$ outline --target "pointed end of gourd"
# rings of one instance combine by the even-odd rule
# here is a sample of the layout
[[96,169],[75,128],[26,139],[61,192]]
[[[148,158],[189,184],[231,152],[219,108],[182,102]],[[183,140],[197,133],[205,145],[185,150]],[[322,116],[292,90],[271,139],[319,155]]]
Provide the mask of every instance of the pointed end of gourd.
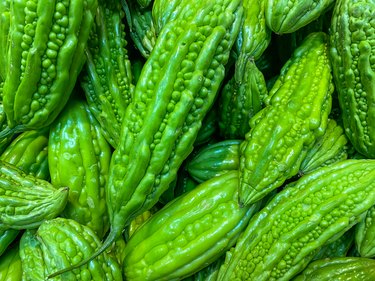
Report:
[[47,276],[47,280],[53,278],[62,274],[78,268],[88,263],[97,257],[105,251],[115,242],[119,235],[120,235],[121,231],[113,230],[111,229],[110,233],[108,235],[103,243],[92,255],[78,263],[63,269],[57,271]]

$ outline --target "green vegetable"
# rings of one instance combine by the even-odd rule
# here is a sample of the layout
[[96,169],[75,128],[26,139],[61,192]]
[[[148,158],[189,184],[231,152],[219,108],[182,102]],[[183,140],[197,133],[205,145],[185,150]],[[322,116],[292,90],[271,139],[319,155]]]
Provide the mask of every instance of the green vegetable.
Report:
[[49,180],[50,176],[48,162],[48,149],[49,127],[45,127],[38,130],[32,130],[21,133],[10,143],[0,157],[0,160],[14,165],[26,173],[44,180]]
[[326,281],[330,280],[345,281],[351,280],[370,281],[374,280],[375,276],[375,260],[366,258],[354,257],[341,257],[343,258],[325,259],[319,260],[312,263],[299,275],[292,281]]
[[356,150],[368,158],[375,158],[375,128],[374,124],[375,116],[375,108],[374,104],[375,94],[375,62],[374,58],[375,54],[375,29],[373,23],[375,16],[375,2],[372,0],[338,0],[333,11],[330,33],[330,56],[332,63],[334,80],[339,100],[345,133]]
[[95,260],[71,272],[67,272],[59,276],[53,278],[50,274],[55,271],[75,263],[85,258],[93,252],[100,244],[100,240],[90,228],[70,219],[60,218],[56,219],[48,220],[41,224],[36,233],[32,232],[26,232],[21,239],[21,248],[20,250],[22,262],[24,269],[24,276],[26,280],[42,281],[47,280],[55,281],[59,280],[64,281],[72,281],[87,280],[96,281],[123,280],[120,267],[115,257],[105,252]]
[[[267,94],[267,86],[263,74],[257,67],[253,60],[249,58],[239,57],[236,66],[235,74],[223,88],[219,100],[219,122],[220,135],[225,139],[244,139],[246,134],[250,129],[250,119],[263,108],[264,103],[263,101]],[[242,70],[238,70],[239,64],[241,64]],[[241,59],[245,59],[247,61],[241,62]],[[239,71],[242,71],[240,76]]]
[[8,42],[8,38],[10,23],[10,0],[4,0],[0,1],[0,83],[5,80],[7,73],[7,60],[8,48],[9,44]]
[[87,58],[85,71],[81,78],[80,83],[84,91],[90,110],[99,122],[102,128],[103,134],[112,147],[117,147],[119,141],[122,121],[126,109],[132,98],[134,87],[132,80],[131,64],[128,55],[125,27],[123,22],[125,16],[120,5],[117,0],[112,0],[108,1],[100,0],[96,13],[95,21],[93,26],[85,53]]
[[329,119],[325,133],[321,137],[317,138],[312,148],[308,150],[306,156],[302,162],[300,168],[300,173],[303,174],[310,172],[315,169],[321,166],[326,166],[332,163],[347,159],[348,155],[348,150],[349,146],[347,137],[345,135],[343,128],[333,119]]
[[68,187],[62,187],[56,188],[46,181],[27,174],[15,166],[0,160],[0,230],[5,230],[10,228],[15,229],[25,229],[38,227],[44,220],[53,218],[59,215],[65,207],[68,196]]
[[122,0],[121,2],[125,11],[126,17],[129,27],[130,31],[130,35],[134,44],[144,58],[148,58],[150,54],[154,47],[156,40],[156,33],[152,16],[152,7],[142,8],[136,3],[126,1]]
[[246,229],[238,240],[232,254],[224,263],[220,271],[218,280],[255,280],[260,281],[289,280],[303,270],[313,258],[322,246],[337,239],[362,219],[365,212],[375,204],[375,160],[344,160],[331,165],[320,168],[302,177],[282,190],[258,213],[251,219]]
[[292,0],[294,1],[286,0],[265,0],[266,4],[265,13],[266,23],[269,28],[274,32],[278,34],[289,33],[295,32],[302,27],[315,20],[320,16],[330,9],[335,2],[334,0],[322,0],[300,1]]
[[198,182],[201,183],[214,177],[228,172],[234,170],[238,170],[239,166],[239,149],[241,140],[225,140],[216,143],[207,145],[202,147],[193,158],[188,161],[186,165],[186,168],[192,178]]
[[240,186],[239,199],[242,205],[250,204],[262,198],[271,191],[281,186],[285,181],[298,173],[302,160],[317,138],[323,135],[326,129],[328,121],[328,116],[331,110],[333,86],[332,82],[331,69],[328,57],[328,36],[324,33],[310,33],[291,58],[282,68],[280,76],[264,101],[266,106],[250,120],[250,131],[246,134],[244,142],[240,145]]
[[65,105],[72,91],[78,76],[85,61],[84,51],[93,21],[93,13],[97,5],[96,0],[60,0],[56,1],[42,0],[37,1],[25,0],[20,0],[11,2],[10,9],[9,47],[9,54],[7,58],[7,76],[4,82],[3,95],[3,103],[8,122],[8,128],[0,133],[1,137],[5,136],[14,132],[20,132],[31,129],[37,129],[49,125],[56,117]]
[[48,148],[48,160],[51,177],[51,183],[56,186],[68,186],[70,190],[69,195],[68,202],[62,214],[64,217],[73,219],[80,223],[88,226],[97,233],[101,239],[107,231],[109,226],[106,201],[105,196],[105,187],[108,180],[109,168],[111,156],[111,148],[102,134],[101,128],[85,101],[76,99],[71,99],[67,106],[51,126]]
[[8,249],[6,253],[0,257],[0,280],[3,281],[21,281],[22,279],[22,268],[21,261],[19,253],[19,249],[18,245],[16,245]]
[[151,216],[131,237],[126,246],[123,270],[127,280],[178,280],[193,274],[219,258],[227,250],[234,245],[239,235],[246,226],[250,218],[258,209],[260,204],[256,204],[243,208],[239,207],[237,198],[238,180],[238,171],[234,171],[214,178],[201,184],[191,191],[182,195]]
[[374,258],[375,256],[375,205],[369,209],[366,215],[362,221],[357,224],[355,234],[355,242],[358,252],[361,257]]

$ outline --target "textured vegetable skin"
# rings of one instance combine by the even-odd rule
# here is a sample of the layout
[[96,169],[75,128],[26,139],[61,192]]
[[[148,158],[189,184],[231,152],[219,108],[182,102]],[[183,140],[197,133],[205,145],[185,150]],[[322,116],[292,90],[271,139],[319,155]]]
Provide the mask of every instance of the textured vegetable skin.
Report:
[[332,17],[330,32],[330,56],[332,63],[334,80],[339,100],[345,133],[356,150],[368,158],[375,158],[375,111],[375,107],[374,103],[375,97],[375,63],[374,59],[375,53],[375,29],[372,23],[375,16],[375,3],[371,0],[342,0],[336,2]]
[[150,217],[133,235],[128,242],[125,249],[124,270],[126,280],[178,280],[193,274],[217,259],[236,242],[237,237],[246,226],[251,216],[256,212],[260,205],[259,203],[250,207],[240,208],[237,202],[238,172],[233,171],[207,181],[198,186],[193,190],[177,198]]
[[201,183],[214,177],[228,172],[234,170],[238,170],[239,166],[239,149],[241,140],[226,140],[215,143],[207,145],[201,148],[194,157],[187,162],[186,168],[192,178],[198,182]]
[[6,67],[7,63],[6,64],[7,59],[8,49],[8,38],[10,23],[10,0],[2,0],[4,1],[0,1],[0,83],[5,80],[6,75],[7,71]]
[[375,260],[367,258],[353,257],[341,257],[343,258],[326,259],[318,260],[312,263],[303,271],[301,275],[297,276],[293,281],[325,281],[332,280],[343,281],[352,280],[371,281],[375,279]]
[[250,121],[250,129],[240,147],[240,188],[239,199],[242,204],[250,204],[262,198],[271,191],[282,185],[285,180],[297,175],[302,161],[317,138],[323,135],[326,129],[331,108],[333,87],[330,63],[328,57],[328,35],[321,32],[309,34],[300,47],[295,50],[293,55],[283,67],[277,80],[264,101],[266,106],[255,115]]
[[302,27],[315,20],[331,8],[335,2],[334,0],[314,0],[310,1],[288,0],[265,0],[266,4],[265,13],[266,23],[269,28],[274,32],[278,34],[289,33],[295,32]]
[[103,134],[112,147],[116,148],[118,144],[120,135],[122,119],[125,111],[132,98],[134,88],[130,61],[128,55],[125,27],[122,21],[125,17],[119,2],[114,0],[106,1],[100,0],[96,11],[94,24],[90,35],[85,53],[87,60],[84,73],[80,78],[80,84],[84,91],[90,110],[99,122],[102,128]]
[[0,160],[0,177],[1,181],[0,190],[0,229],[25,229],[38,227],[44,220],[53,218],[59,215],[64,208],[66,204],[68,196],[68,187],[62,187],[56,188],[46,181],[27,174],[15,166]]
[[315,169],[321,166],[326,166],[335,162],[344,160],[348,158],[348,151],[349,147],[348,140],[341,125],[340,125],[333,119],[329,119],[325,133],[321,137],[317,138],[313,146],[308,151],[300,166],[300,174],[304,174],[310,172]]
[[49,181],[50,177],[48,163],[48,149],[49,127],[45,127],[38,130],[32,130],[21,133],[10,143],[0,157],[0,160],[16,166],[26,173],[41,179]]
[[220,131],[220,135],[225,139],[244,139],[246,134],[250,129],[250,121],[252,117],[264,107],[264,100],[267,94],[267,86],[263,75],[251,58],[247,57],[238,57],[236,65],[235,74],[224,87],[219,98],[219,117],[218,123]]
[[316,170],[302,177],[282,190],[259,212],[251,219],[246,229],[237,241],[235,248],[230,258],[225,261],[220,271],[218,280],[255,280],[259,281],[266,280],[289,280],[303,270],[323,245],[337,239],[362,219],[364,214],[375,202],[375,160],[345,160]]
[[43,222],[36,232],[26,232],[21,239],[22,243],[23,261],[22,261],[26,275],[35,273],[39,277],[29,280],[36,280],[40,281],[49,279],[54,280],[62,280],[77,281],[81,280],[104,281],[114,280],[119,281],[123,280],[120,267],[115,258],[108,253],[104,253],[95,260],[71,272],[67,272],[59,276],[52,278],[49,274],[60,268],[65,267],[82,259],[90,255],[101,242],[95,233],[88,227],[80,224],[72,219],[57,218]]
[[71,99],[64,110],[51,126],[48,147],[48,160],[51,177],[51,183],[56,186],[68,186],[70,190],[67,204],[61,215],[67,218],[73,219],[80,223],[88,226],[97,233],[101,239],[107,231],[109,227],[109,225],[105,195],[105,185],[107,184],[111,154],[111,148],[102,133],[100,125],[91,112],[85,100]]
[[18,245],[14,245],[16,246],[10,248],[4,255],[1,255],[0,260],[0,280],[3,281],[21,281],[22,279],[22,269],[21,260],[19,254],[19,249]]
[[357,250],[361,257],[371,258],[375,257],[375,205],[369,209],[365,216],[363,220],[356,225],[355,232],[355,243]]
[[84,51],[93,21],[93,13],[97,4],[96,0],[41,1],[17,0],[10,5],[10,15],[9,46],[15,46],[10,48],[7,63],[7,76],[4,82],[3,95],[3,103],[8,122],[8,128],[0,133],[1,137],[16,132],[20,132],[30,129],[37,129],[49,125],[56,117],[65,105],[71,93],[85,61]]

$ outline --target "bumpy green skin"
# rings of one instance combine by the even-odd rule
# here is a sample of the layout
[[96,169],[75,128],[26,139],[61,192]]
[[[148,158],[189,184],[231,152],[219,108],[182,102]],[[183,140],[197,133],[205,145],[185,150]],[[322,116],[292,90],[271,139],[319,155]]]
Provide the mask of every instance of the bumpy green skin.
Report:
[[343,257],[347,256],[348,253],[350,249],[354,244],[354,232],[355,226],[350,229],[351,230],[346,231],[343,235],[336,240],[332,242],[322,246],[321,248],[312,260],[315,260],[327,258],[332,258]]
[[244,9],[244,18],[240,32],[235,45],[237,49],[240,53],[245,54],[255,60],[256,60],[262,55],[264,51],[268,46],[271,40],[271,31],[266,24],[265,15],[265,0],[257,0],[253,1],[249,0],[244,0],[242,5]]
[[[21,240],[21,249],[20,253],[24,270],[24,277],[28,280],[40,281],[45,280],[58,281],[70,281],[89,280],[96,281],[123,280],[120,267],[118,263],[114,257],[108,253],[104,253],[87,265],[53,278],[50,274],[61,268],[68,266],[90,255],[100,244],[100,240],[95,233],[88,227],[80,224],[74,220],[62,218],[56,218],[56,219],[45,221],[38,229],[36,233],[26,232]],[[34,274],[35,276],[27,278],[29,274]]]
[[344,129],[346,134],[356,150],[368,158],[375,158],[375,112],[374,99],[375,101],[375,63],[374,59],[375,53],[375,31],[373,23],[375,16],[375,3],[371,0],[342,0],[337,2],[333,12],[330,37],[330,41],[331,45],[330,52],[332,63],[334,79],[341,109]]
[[194,157],[187,162],[186,168],[192,178],[198,182],[201,183],[214,177],[228,172],[234,170],[238,170],[239,166],[239,149],[241,140],[225,140],[219,142],[202,147]]
[[[4,111],[4,108],[2,103],[0,103],[0,131],[5,130],[7,127],[7,119],[6,115]],[[0,153],[2,153],[10,143],[12,140],[14,136],[14,134],[10,134],[10,135],[4,137],[0,137]]]
[[[46,280],[45,266],[46,266],[43,258],[43,254],[40,243],[37,239],[35,235],[36,230],[26,230],[22,235],[20,240],[19,249],[19,254],[21,259],[22,265],[22,281],[39,281]],[[58,278],[54,280],[59,280]]]
[[292,281],[330,281],[328,280],[346,281],[350,280],[371,281],[375,279],[375,260],[366,258],[354,257],[341,257],[343,258],[325,259],[319,260],[312,263],[299,275]]
[[15,245],[15,246],[9,249],[8,250],[5,254],[0,257],[0,281],[21,281],[22,279],[22,268],[21,261],[19,253],[19,249],[18,245]]
[[85,53],[86,53],[87,61],[84,74],[80,77],[81,84],[91,111],[102,127],[103,133],[107,140],[113,147],[117,147],[119,140],[123,116],[126,109],[132,98],[134,87],[132,83],[132,78],[131,65],[128,56],[125,28],[123,21],[125,16],[120,4],[114,0],[108,1],[100,0],[96,13],[95,22],[93,26]]
[[265,13],[266,23],[269,28],[274,32],[278,34],[290,33],[294,32],[304,26],[313,21],[330,9],[335,2],[334,0],[315,0],[309,1],[287,0],[265,0]]
[[217,108],[213,106],[208,112],[202,121],[202,125],[198,132],[197,136],[194,142],[194,147],[201,145],[206,144],[211,141],[212,141],[215,136],[215,132],[216,134],[218,130],[218,115]]
[[45,127],[38,130],[32,130],[24,132],[19,135],[11,142],[0,156],[0,160],[1,160],[14,165],[26,173],[44,180],[49,180],[50,178],[48,162],[48,149],[49,127]]
[[50,131],[48,150],[48,160],[51,177],[51,183],[56,186],[68,186],[70,190],[68,202],[62,214],[64,217],[73,219],[80,223],[88,226],[95,231],[101,239],[109,227],[107,209],[105,195],[105,186],[108,180],[109,169],[111,154],[111,148],[102,134],[101,128],[84,100],[72,99],[64,110],[51,126]]
[[10,0],[4,0],[0,1],[0,82],[4,81],[7,74],[7,68],[6,70],[7,64],[8,42],[8,38],[10,23]]
[[302,162],[300,168],[300,174],[305,174],[310,172],[322,166],[326,166],[336,162],[344,160],[348,158],[348,140],[346,136],[342,127],[333,119],[329,119],[326,130],[323,136],[319,137],[315,142],[312,148],[308,150],[306,156]]
[[0,229],[25,229],[38,227],[44,220],[53,218],[59,215],[66,205],[68,196],[68,188],[64,187],[56,188],[46,181],[27,174],[15,166],[0,160],[0,177],[1,181],[0,192]]
[[371,258],[375,257],[375,205],[370,209],[369,209],[364,219],[356,226],[355,237],[355,243],[358,251],[361,257]]
[[148,210],[143,213],[139,215],[130,223],[127,234],[128,236],[129,239],[141,225],[151,217],[154,212],[156,212],[156,210],[150,211],[152,210]]
[[[169,1],[163,0],[154,0],[152,8],[152,16],[155,27],[156,34],[158,35],[164,26],[169,20],[174,20],[172,19],[182,12],[180,11],[186,9],[186,4],[188,4],[187,1],[181,0],[173,0]],[[193,4],[197,4],[197,1],[193,1],[192,6],[188,6],[187,8],[192,10]]]
[[56,117],[65,105],[75,85],[76,81],[85,61],[84,51],[93,21],[93,12],[97,4],[96,0],[59,0],[55,1],[43,0],[36,1],[24,0],[15,0],[10,7],[10,32],[9,44],[14,47],[10,48],[7,63],[7,76],[4,83],[3,96],[4,109],[8,119],[8,130],[3,131],[0,135],[6,135],[14,131],[20,132],[30,129],[37,129],[49,125]]
[[234,171],[214,178],[201,184],[193,190],[177,198],[153,215],[131,237],[125,249],[124,270],[126,280],[178,280],[193,274],[217,259],[224,254],[226,250],[233,246],[239,235],[246,226],[250,218],[258,209],[260,204],[255,204],[250,207],[240,208],[237,202],[238,172]]
[[363,214],[375,203],[375,160],[345,160],[316,170],[304,176],[281,191],[255,216],[251,220],[246,229],[238,240],[233,253],[223,264],[218,280],[253,280],[260,281],[289,280],[304,269],[323,245],[331,242],[337,239],[344,233],[363,218]]
[[155,47],[144,67],[135,89],[134,98],[128,107],[124,118],[120,143],[117,149],[113,152],[107,189],[107,202],[111,225],[111,234],[104,246],[108,245],[134,217],[152,207],[174,179],[180,166],[193,149],[193,145],[204,118],[213,103],[225,73],[225,67],[231,47],[238,32],[242,15],[239,1],[220,0],[201,3],[178,18],[167,23],[157,40]]
[[[219,99],[219,123],[220,135],[225,139],[244,139],[246,134],[250,129],[250,119],[263,108],[263,101],[267,93],[267,86],[263,75],[252,59],[240,57],[237,62],[236,67],[236,72],[233,78],[224,86]],[[241,63],[243,66],[242,70],[237,69]],[[242,71],[241,77],[238,77],[239,75],[238,71]],[[247,61],[240,62],[241,59],[245,59]]]
[[156,33],[152,16],[152,7],[142,8],[136,3],[123,0],[122,2],[123,8],[125,12],[130,31],[130,35],[134,44],[144,58],[148,58],[150,54],[154,47],[156,40]]
[[317,138],[323,135],[327,126],[328,118],[331,109],[333,88],[330,64],[328,58],[327,34],[323,33],[312,33],[306,39],[302,45],[296,50],[291,58],[283,67],[280,75],[265,100],[266,107],[257,113],[250,121],[250,131],[246,134],[245,139],[240,148],[240,188],[239,199],[241,204],[250,204],[262,198],[271,191],[282,185],[285,181],[298,173],[300,165],[306,154]]

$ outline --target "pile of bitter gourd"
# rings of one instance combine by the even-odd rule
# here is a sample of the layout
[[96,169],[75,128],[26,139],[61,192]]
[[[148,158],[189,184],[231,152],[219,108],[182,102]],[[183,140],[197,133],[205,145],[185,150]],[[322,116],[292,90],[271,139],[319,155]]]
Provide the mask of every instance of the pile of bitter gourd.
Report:
[[375,0],[369,0],[101,0],[0,0],[0,281],[91,280],[121,280],[138,281],[159,280],[212,281],[265,280],[375,280]]

